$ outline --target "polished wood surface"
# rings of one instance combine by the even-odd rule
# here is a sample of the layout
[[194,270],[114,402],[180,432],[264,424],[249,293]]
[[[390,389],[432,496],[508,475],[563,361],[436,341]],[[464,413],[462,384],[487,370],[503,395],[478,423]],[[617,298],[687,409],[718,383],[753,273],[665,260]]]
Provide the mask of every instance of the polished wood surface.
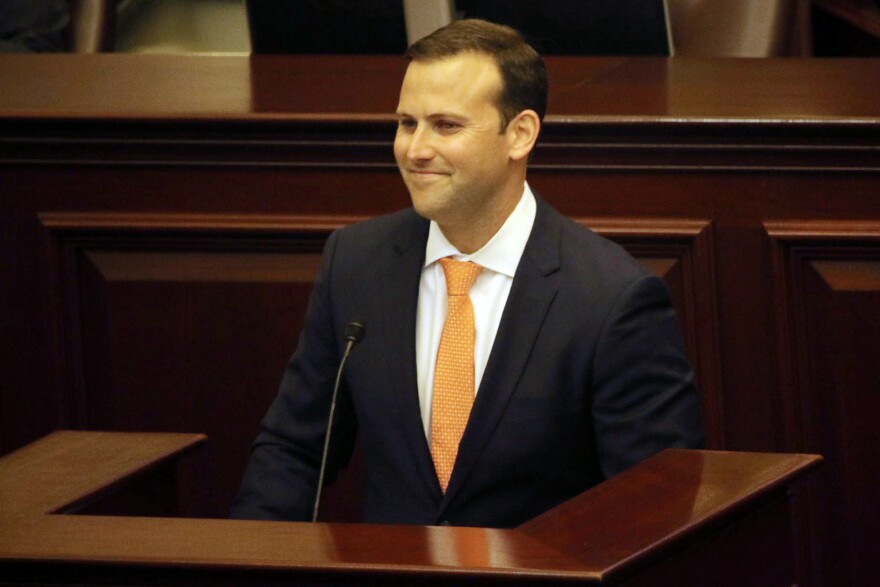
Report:
[[[9,342],[0,357],[0,451],[8,452],[58,428],[145,431],[202,430],[211,437],[201,459],[181,472],[181,512],[192,517],[224,517],[238,485],[253,440],[297,337],[324,241],[334,228],[410,205],[392,157],[395,106],[404,64],[396,58],[284,57],[223,58],[128,55],[0,56],[0,336]],[[824,454],[828,462],[795,498],[800,585],[880,584],[874,561],[880,560],[879,482],[875,470],[861,464],[880,460],[873,415],[880,413],[880,347],[870,344],[880,325],[880,60],[555,58],[548,60],[551,82],[550,111],[528,176],[533,189],[563,213],[624,246],[670,287],[696,374],[711,449]],[[356,474],[331,487],[325,520],[359,520],[359,482]]]
[[[794,479],[821,462],[817,456],[668,450],[516,530],[468,528],[262,522],[52,514],[69,510],[86,495],[97,495],[130,475],[187,450],[204,439],[198,435],[59,432],[0,459],[0,575],[0,585],[49,576],[63,583],[128,571],[130,579],[149,567],[152,579],[179,580],[189,571],[199,568],[223,577],[222,570],[242,573],[233,584],[244,583],[271,572],[291,580],[318,572],[341,580],[410,582],[419,577],[435,582],[524,580],[616,584],[621,577],[632,578],[715,534],[717,530],[760,512],[791,485]],[[152,584],[150,578],[137,578],[137,584]],[[790,533],[790,518],[785,519],[782,529]],[[786,551],[793,557],[792,541],[789,536]]]
[[[782,459],[779,454],[666,451],[609,482],[600,485],[589,492],[546,513],[520,527],[520,531],[596,569],[602,569],[602,577],[609,577],[629,574],[645,565],[644,559],[652,560],[689,535],[709,527],[718,527],[731,523],[734,514],[743,503],[743,496],[766,497],[777,494],[806,466],[813,466],[819,461],[815,456],[789,455]],[[730,508],[718,508],[718,503],[728,503]]]
[[[5,118],[27,117],[75,119],[179,119],[244,120],[394,121],[399,87],[406,63],[398,57],[284,56],[228,57],[122,54],[78,55],[36,55],[0,55],[0,114]],[[641,58],[583,58],[547,57],[551,85],[547,127],[574,122],[617,122],[658,119],[668,124],[680,120],[729,123],[731,118],[750,125],[766,125],[778,121],[875,121],[880,117],[880,60]]]
[[201,444],[206,438],[199,434],[130,433],[59,431],[3,457],[0,462],[0,500],[3,516],[39,518],[43,514],[63,513],[84,508],[84,504],[103,498],[123,481],[141,472],[154,469]]

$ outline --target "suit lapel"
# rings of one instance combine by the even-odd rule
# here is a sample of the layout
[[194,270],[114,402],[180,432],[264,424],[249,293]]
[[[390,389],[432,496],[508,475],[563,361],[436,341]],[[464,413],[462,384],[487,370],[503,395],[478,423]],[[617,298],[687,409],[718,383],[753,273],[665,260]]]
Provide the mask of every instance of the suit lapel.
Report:
[[461,443],[449,486],[442,502],[440,515],[461,487],[496,429],[528,359],[547,312],[558,288],[559,251],[561,234],[561,226],[558,219],[542,200],[538,199],[538,207],[533,229],[516,272],[491,353]]
[[396,236],[385,264],[380,270],[379,277],[382,281],[382,315],[385,326],[382,330],[385,337],[383,359],[391,383],[395,418],[407,438],[410,451],[428,489],[439,498],[440,492],[421,418],[418,391],[415,345],[418,294],[428,230],[428,223],[417,218],[410,233]]

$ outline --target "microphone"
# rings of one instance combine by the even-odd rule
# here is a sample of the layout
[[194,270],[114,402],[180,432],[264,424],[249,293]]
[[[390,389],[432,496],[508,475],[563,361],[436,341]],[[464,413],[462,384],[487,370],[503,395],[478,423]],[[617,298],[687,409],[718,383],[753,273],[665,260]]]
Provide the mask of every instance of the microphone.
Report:
[[347,342],[337,373],[331,399],[330,409],[326,431],[317,487],[311,522],[317,521],[318,514],[330,444],[331,434],[338,393],[344,366],[352,349],[365,335],[365,322],[361,319],[353,319],[344,327],[344,338]]

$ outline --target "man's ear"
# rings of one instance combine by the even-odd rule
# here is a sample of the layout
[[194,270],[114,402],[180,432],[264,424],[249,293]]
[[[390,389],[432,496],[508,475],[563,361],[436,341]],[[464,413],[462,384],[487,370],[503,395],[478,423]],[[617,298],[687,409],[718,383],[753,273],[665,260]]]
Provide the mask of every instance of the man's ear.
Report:
[[521,112],[508,124],[507,133],[510,144],[510,156],[512,160],[517,161],[526,158],[533,149],[539,135],[541,124],[540,118],[535,111],[529,109]]

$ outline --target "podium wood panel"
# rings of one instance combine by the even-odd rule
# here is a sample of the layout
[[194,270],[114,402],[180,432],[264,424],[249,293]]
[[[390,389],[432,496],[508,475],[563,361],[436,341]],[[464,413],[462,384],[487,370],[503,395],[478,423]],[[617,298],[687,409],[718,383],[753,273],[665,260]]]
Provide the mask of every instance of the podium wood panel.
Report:
[[[556,584],[569,583],[613,585],[648,585],[682,576],[675,559],[684,557],[707,573],[721,560],[742,560],[743,551],[730,551],[730,544],[764,543],[773,537],[775,560],[765,568],[753,565],[754,579],[737,585],[782,585],[771,577],[794,580],[794,548],[789,511],[778,507],[796,477],[820,463],[817,456],[675,450],[665,451],[515,530],[471,528],[243,521],[65,514],[124,484],[129,476],[147,471],[204,441],[201,435],[57,432],[0,460],[0,585],[19,585],[48,582],[60,584],[270,584],[293,581],[297,584]],[[681,585],[711,584],[693,575]],[[720,576],[712,585],[735,584]]]

